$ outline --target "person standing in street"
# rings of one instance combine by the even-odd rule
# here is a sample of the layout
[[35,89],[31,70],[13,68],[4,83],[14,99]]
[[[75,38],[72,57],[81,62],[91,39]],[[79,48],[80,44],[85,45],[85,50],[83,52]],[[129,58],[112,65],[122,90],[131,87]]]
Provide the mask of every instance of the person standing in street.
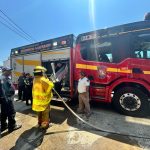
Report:
[[50,106],[50,102],[52,98],[53,94],[52,95],[52,90],[54,86],[53,82],[52,82],[46,77],[45,72],[47,71],[44,67],[40,66],[36,66],[34,70],[34,76],[32,92],[33,99],[32,110],[37,112],[38,114],[38,124],[40,128],[47,129],[49,126],[50,117],[49,119]]
[[[2,68],[2,76],[0,80],[1,82],[2,93],[1,100],[1,132],[2,132],[8,128],[8,131],[9,133],[22,127],[22,125],[17,125],[16,122],[15,117],[16,113],[14,107],[13,100],[15,92],[15,89],[9,77],[10,77],[11,73],[11,69],[7,68]],[[8,118],[8,122],[7,124],[7,120]]]
[[25,95],[24,93],[25,97],[24,96],[26,103],[26,105],[29,105],[29,101],[30,99],[32,105],[32,80],[29,73],[27,73],[26,76],[25,80],[24,78],[25,90],[24,88]]
[[85,72],[80,72],[80,78],[78,82],[78,86],[77,90],[78,88],[79,98],[79,108],[77,110],[78,113],[85,113],[86,117],[89,117],[91,113],[90,109],[89,96],[89,90],[90,82],[86,76]]
[[25,73],[23,72],[21,76],[19,77],[18,82],[18,100],[23,100],[24,102],[25,98],[25,94],[24,89],[25,91],[25,85],[24,81],[26,77]]
[[29,73],[29,80],[30,84],[29,91],[29,98],[31,101],[31,106],[32,104],[33,99],[32,96],[32,92],[33,82],[33,78]]

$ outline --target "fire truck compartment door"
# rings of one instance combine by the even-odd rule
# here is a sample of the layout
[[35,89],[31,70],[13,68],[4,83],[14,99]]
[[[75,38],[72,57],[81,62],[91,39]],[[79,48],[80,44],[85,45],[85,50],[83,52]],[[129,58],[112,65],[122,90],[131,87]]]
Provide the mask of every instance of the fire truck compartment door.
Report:
[[21,74],[22,74],[23,70],[23,56],[14,56],[16,57],[12,57],[11,66],[13,70],[12,73],[12,82],[16,84],[18,83],[18,79]]
[[36,66],[41,65],[41,59],[40,61],[41,57],[40,53],[36,53],[36,54],[25,55],[24,58],[24,72],[27,73],[31,73],[29,74],[33,75],[33,71],[35,67]]
[[50,59],[50,61],[62,59],[69,59],[70,57],[70,48],[66,48],[64,49],[60,49],[53,51],[47,51],[42,53],[42,61],[49,61]]

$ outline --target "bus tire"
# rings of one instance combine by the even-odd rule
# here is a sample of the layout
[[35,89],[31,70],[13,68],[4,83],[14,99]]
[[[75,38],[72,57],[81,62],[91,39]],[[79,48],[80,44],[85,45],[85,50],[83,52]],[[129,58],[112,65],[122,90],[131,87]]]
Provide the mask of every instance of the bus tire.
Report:
[[146,94],[139,89],[134,87],[135,88],[131,87],[125,87],[120,89],[115,92],[113,100],[113,104],[116,110],[120,112],[120,113],[125,115],[132,116],[143,117],[148,115],[149,106],[148,97]]

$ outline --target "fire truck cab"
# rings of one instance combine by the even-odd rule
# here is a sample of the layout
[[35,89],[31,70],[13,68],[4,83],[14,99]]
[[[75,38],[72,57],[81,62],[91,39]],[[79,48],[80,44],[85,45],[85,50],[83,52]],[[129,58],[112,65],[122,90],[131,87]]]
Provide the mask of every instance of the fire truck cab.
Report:
[[75,55],[75,75],[74,79],[77,83],[78,77],[80,70],[85,71],[88,77],[91,81],[90,90],[90,99],[101,102],[112,103],[118,111],[126,115],[135,116],[142,116],[148,113],[149,108],[150,88],[150,21],[143,21],[122,25],[81,34],[77,38],[76,42]]

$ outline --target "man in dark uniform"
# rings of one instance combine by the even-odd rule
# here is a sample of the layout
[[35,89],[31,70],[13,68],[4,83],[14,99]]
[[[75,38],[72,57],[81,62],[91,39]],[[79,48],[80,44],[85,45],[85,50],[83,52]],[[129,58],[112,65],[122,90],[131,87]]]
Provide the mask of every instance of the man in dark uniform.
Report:
[[30,99],[32,105],[32,90],[33,80],[28,72],[26,75],[26,78],[24,79],[25,87],[25,91],[24,89],[25,95],[26,105],[29,105],[29,101]]
[[24,72],[23,72],[21,76],[19,77],[18,82],[18,100],[25,100],[25,85],[24,81],[26,76]]
[[[16,124],[15,115],[16,114],[13,103],[13,98],[15,93],[15,89],[9,77],[11,74],[11,69],[7,68],[2,68],[2,76],[0,82],[1,80],[2,89],[1,106],[1,132],[2,132],[8,128],[8,131],[9,133],[22,127],[20,126],[22,125],[18,125]],[[8,118],[8,124],[6,121]]]

